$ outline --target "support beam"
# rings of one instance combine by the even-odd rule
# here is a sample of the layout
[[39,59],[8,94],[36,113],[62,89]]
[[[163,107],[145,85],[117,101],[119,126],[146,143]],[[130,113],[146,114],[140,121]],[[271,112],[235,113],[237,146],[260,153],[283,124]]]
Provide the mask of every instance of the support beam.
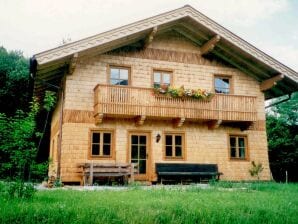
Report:
[[185,119],[186,118],[183,117],[179,118],[173,119],[173,126],[176,128],[182,127],[185,121]]
[[73,73],[76,67],[78,59],[78,53],[75,53],[71,59],[70,61],[68,73],[70,75]]
[[135,124],[136,126],[140,126],[143,125],[146,118],[146,116],[144,115],[140,115],[142,116],[137,116],[135,119]]
[[95,120],[95,124],[98,125],[102,123],[103,121],[104,114],[103,113],[99,113],[94,116]]
[[[236,58],[238,62],[240,62],[244,64],[250,68],[251,71],[252,69],[254,73],[260,74],[265,77],[270,77],[269,74],[267,74],[259,67],[253,64],[255,63],[251,62],[250,62],[239,56]],[[225,52],[225,54],[230,54],[228,55],[234,56],[231,53],[228,48],[223,45],[217,45],[217,47],[221,50]],[[196,34],[202,38],[204,39],[208,39],[207,35],[197,30],[196,29]],[[189,30],[184,32],[184,33],[191,32],[192,28],[188,26],[185,24],[181,25],[186,29]],[[195,39],[190,39],[198,44],[199,44],[197,40],[196,42]],[[228,62],[231,64],[229,60]],[[249,73],[252,74],[252,72]],[[182,34],[184,35],[183,32]],[[236,67],[235,64],[234,66]],[[188,36],[190,36],[189,34]]]
[[155,26],[149,35],[146,39],[144,43],[143,49],[146,49],[152,42],[156,34],[158,29],[156,25],[156,28]]
[[282,80],[284,77],[284,75],[283,74],[279,74],[279,75],[273,77],[262,82],[261,82],[260,86],[260,90],[262,91],[266,91],[266,90],[270,89],[276,85],[278,81]]
[[215,35],[215,36],[205,43],[200,49],[201,55],[207,54],[208,53],[213,50],[216,44],[220,41],[220,37],[219,35]]
[[217,56],[221,58],[232,65],[237,68],[244,73],[254,78],[259,81],[260,81],[260,77],[259,77],[250,71],[241,66],[237,63],[236,63],[232,60],[222,54],[222,53],[215,51],[212,52]]
[[222,121],[223,120],[213,120],[211,121],[210,121],[207,123],[209,131],[210,130],[216,129],[221,125]]

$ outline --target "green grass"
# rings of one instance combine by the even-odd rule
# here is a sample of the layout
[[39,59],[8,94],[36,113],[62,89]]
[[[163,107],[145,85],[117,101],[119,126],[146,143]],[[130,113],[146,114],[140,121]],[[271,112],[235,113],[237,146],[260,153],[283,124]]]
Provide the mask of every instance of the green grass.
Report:
[[0,223],[192,223],[283,223],[298,223],[298,184],[282,184],[268,183],[256,184],[252,183],[248,184],[234,184],[221,182],[208,189],[201,189],[195,186],[184,186],[166,187],[162,189],[143,189],[139,187],[131,187],[126,190],[116,191],[107,190],[103,191],[88,191],[60,190],[38,191],[32,200],[9,199],[0,195]]

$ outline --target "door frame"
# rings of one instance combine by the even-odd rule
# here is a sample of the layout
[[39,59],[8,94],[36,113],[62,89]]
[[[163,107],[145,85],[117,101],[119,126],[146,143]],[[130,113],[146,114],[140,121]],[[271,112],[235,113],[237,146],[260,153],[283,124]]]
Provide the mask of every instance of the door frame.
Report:
[[151,131],[141,130],[128,130],[127,133],[127,162],[130,163],[131,163],[131,135],[146,135],[147,137],[147,142],[146,147],[148,158],[147,156],[146,165],[146,172],[145,176],[144,174],[139,175],[137,174],[134,176],[135,180],[146,181],[150,181],[151,174],[152,170],[151,163],[152,152],[151,147],[151,141],[152,141],[151,137],[152,133]]

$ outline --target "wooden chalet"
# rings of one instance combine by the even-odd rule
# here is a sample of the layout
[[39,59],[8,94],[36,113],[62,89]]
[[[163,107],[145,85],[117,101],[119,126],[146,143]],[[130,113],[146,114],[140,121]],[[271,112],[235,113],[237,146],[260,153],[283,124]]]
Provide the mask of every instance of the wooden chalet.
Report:
[[100,166],[107,167],[102,171],[98,170],[97,176],[110,176],[117,175],[122,172],[129,176],[129,171],[119,164],[135,164],[137,170],[133,179],[151,182],[159,181],[159,175],[188,177],[212,175],[210,169],[224,180],[252,180],[249,171],[252,161],[263,164],[264,169],[261,175],[261,180],[270,180],[270,174],[266,133],[264,100],[288,94],[298,90],[298,74],[248,43],[190,6],[187,6],[146,19],[37,54],[31,58],[31,71],[36,80],[34,90],[36,95],[42,95],[46,89],[54,90],[52,86],[58,86],[59,98],[51,120],[50,157],[53,162],[49,168],[49,176],[60,178],[64,182],[82,182],[84,177],[92,175],[89,170],[85,176],[81,173],[82,168]]

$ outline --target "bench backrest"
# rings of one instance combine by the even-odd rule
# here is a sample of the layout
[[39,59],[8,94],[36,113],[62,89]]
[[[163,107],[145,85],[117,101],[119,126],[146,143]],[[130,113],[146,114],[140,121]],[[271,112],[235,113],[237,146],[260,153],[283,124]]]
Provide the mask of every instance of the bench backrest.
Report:
[[162,172],[218,172],[218,168],[217,164],[194,164],[168,163],[156,163],[156,171],[157,173]]

